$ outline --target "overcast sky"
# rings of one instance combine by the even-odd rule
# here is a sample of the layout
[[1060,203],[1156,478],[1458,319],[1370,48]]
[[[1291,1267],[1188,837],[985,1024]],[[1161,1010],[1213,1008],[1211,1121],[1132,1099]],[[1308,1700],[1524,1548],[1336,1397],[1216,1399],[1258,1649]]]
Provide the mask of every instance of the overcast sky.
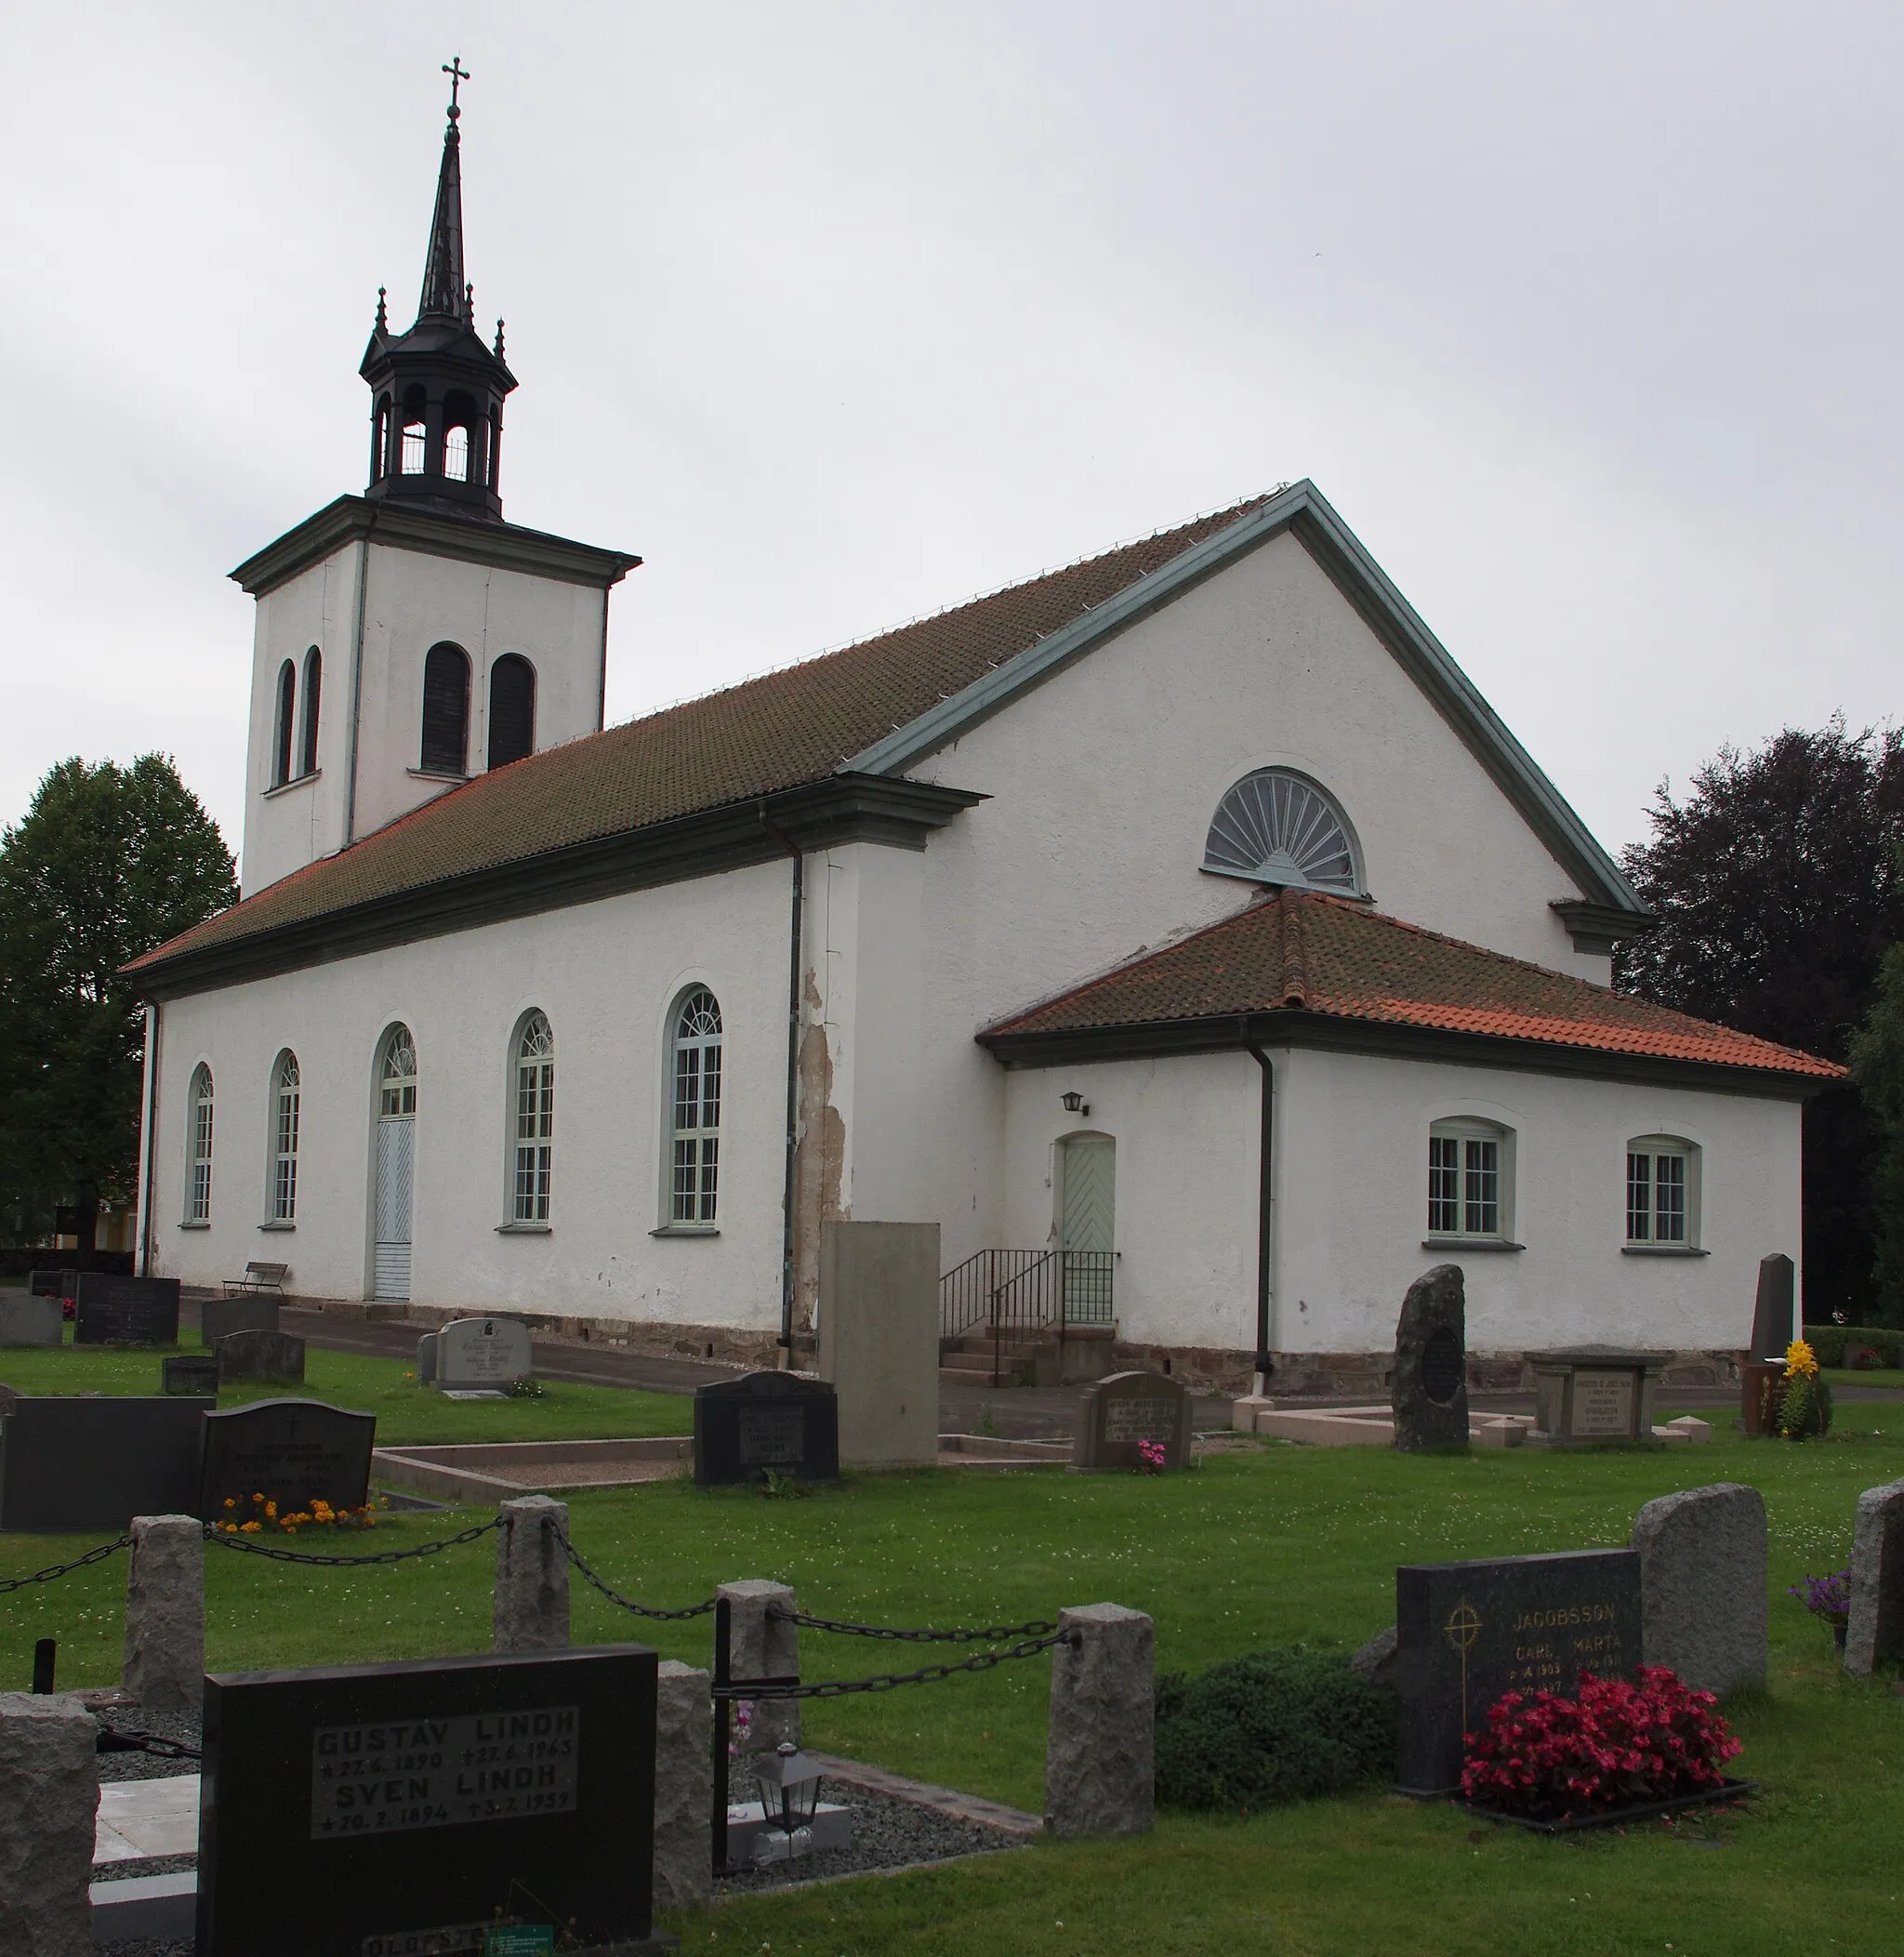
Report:
[[238,847],[252,606],[224,573],[364,476],[369,396],[355,373],[382,283],[399,324],[416,310],[452,52],[464,59],[465,226],[480,318],[505,314],[514,372],[504,486],[510,519],[645,557],[613,602],[611,721],[853,639],[1295,477],[1312,477],[1608,846],[1636,838],[1653,786],[1784,725],[1894,718],[1900,701],[1900,9],[1878,5],[1503,4],[962,0],[960,5],[347,4],[10,7],[0,28],[0,323],[10,417],[0,456],[6,712],[0,716],[0,819],[14,820],[54,761],[168,750]]

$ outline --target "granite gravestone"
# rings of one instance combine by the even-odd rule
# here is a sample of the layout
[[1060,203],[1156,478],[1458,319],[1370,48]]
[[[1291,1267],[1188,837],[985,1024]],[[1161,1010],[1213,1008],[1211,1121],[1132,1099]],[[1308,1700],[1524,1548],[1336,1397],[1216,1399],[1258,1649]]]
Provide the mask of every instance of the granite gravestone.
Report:
[[247,1330],[229,1333],[218,1338],[214,1348],[219,1380],[223,1383],[250,1381],[301,1384],[305,1378],[306,1346],[304,1339],[272,1330]]
[[580,1946],[632,1946],[650,1935],[656,1661],[651,1649],[621,1646],[205,1678],[197,1939],[200,1957],[333,1957],[374,1951],[451,1957],[482,1951],[485,1929],[500,1920],[562,1924]]
[[188,1394],[216,1397],[219,1382],[218,1362],[216,1355],[205,1354],[182,1354],[162,1359],[162,1391],[166,1395]]
[[498,1317],[456,1319],[443,1326],[434,1336],[433,1384],[442,1389],[503,1388],[515,1380],[527,1377],[532,1370],[531,1342],[528,1328],[519,1320]]
[[1190,1458],[1193,1410],[1188,1391],[1171,1377],[1159,1373],[1131,1371],[1110,1375],[1089,1387],[1080,1400],[1074,1435],[1072,1468],[1087,1472],[1140,1469],[1145,1465],[1139,1448],[1145,1442],[1163,1446],[1165,1469],[1186,1468]]
[[436,1333],[429,1332],[420,1336],[417,1342],[416,1379],[421,1383],[433,1385],[436,1376]]
[[274,1298],[243,1297],[206,1299],[201,1307],[201,1342],[207,1348],[215,1347],[219,1339],[235,1333],[251,1331],[276,1332],[280,1330],[280,1302]]
[[1797,1335],[1795,1322],[1795,1270],[1792,1259],[1781,1252],[1763,1257],[1759,1268],[1750,1357],[1755,1360],[1783,1360],[1790,1344]]
[[177,1344],[179,1304],[179,1282],[176,1279],[139,1278],[91,1272],[78,1274],[74,1343],[107,1343],[143,1346],[167,1346]]
[[1395,1448],[1404,1451],[1466,1447],[1469,1436],[1464,1314],[1464,1276],[1459,1265],[1442,1263],[1413,1282],[1405,1298],[1396,1328],[1392,1399]]
[[1535,1426],[1526,1437],[1529,1446],[1580,1447],[1652,1440],[1652,1398],[1661,1371],[1672,1355],[1659,1352],[1632,1352],[1600,1345],[1527,1355],[1534,1374],[1537,1403]]
[[61,1345],[63,1338],[63,1305],[57,1296],[34,1296],[0,1298],[0,1346],[52,1347]]
[[694,1456],[696,1486],[707,1487],[752,1482],[769,1472],[802,1480],[833,1481],[839,1474],[838,1401],[832,1385],[787,1372],[761,1370],[695,1388],[694,1418]]
[[202,1474],[194,1502],[185,1508],[206,1520],[224,1520],[227,1499],[245,1508],[259,1494],[284,1511],[306,1510],[319,1498],[339,1511],[365,1506],[377,1417],[305,1399],[275,1398],[205,1416]]
[[134,1515],[192,1513],[196,1501],[205,1415],[217,1406],[214,1399],[178,1396],[21,1396],[12,1401],[0,1423],[0,1530],[64,1531],[123,1530]]
[[1508,1692],[1574,1694],[1582,1672],[1621,1678],[1642,1660],[1641,1560],[1637,1551],[1582,1552],[1397,1567],[1396,1578],[1397,1787],[1411,1795],[1443,1795],[1460,1787],[1465,1734],[1481,1729],[1489,1708]]

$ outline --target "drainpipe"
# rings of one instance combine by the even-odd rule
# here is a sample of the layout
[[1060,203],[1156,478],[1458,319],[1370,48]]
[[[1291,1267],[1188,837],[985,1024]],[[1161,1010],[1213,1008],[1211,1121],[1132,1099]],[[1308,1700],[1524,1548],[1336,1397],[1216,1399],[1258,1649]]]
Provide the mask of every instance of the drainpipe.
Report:
[[1259,1396],[1266,1394],[1275,1364],[1271,1348],[1273,1299],[1273,1197],[1274,1070],[1268,1055],[1246,1035],[1244,1045],[1262,1069],[1256,1335],[1255,1392]]
[[794,1253],[796,1156],[798,1129],[801,956],[803,912],[804,853],[777,824],[769,819],[764,800],[758,808],[760,826],[778,840],[792,860],[784,1167],[781,1328],[778,1342],[785,1369],[791,1369],[795,1278]]
[[161,1007],[157,999],[150,1003],[147,1036],[147,1080],[142,1131],[144,1168],[139,1220],[139,1276],[150,1277],[152,1228],[152,1203],[156,1149],[155,1118],[159,1061]]

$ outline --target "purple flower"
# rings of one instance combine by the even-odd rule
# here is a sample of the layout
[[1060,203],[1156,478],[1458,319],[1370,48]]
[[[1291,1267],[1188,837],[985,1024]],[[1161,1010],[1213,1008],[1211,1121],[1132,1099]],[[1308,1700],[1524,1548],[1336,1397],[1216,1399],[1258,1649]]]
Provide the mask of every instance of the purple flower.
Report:
[[1834,1622],[1849,1618],[1851,1570],[1847,1567],[1840,1571],[1823,1576],[1805,1576],[1800,1584],[1789,1587],[1788,1593],[1799,1598],[1805,1608],[1812,1614]]

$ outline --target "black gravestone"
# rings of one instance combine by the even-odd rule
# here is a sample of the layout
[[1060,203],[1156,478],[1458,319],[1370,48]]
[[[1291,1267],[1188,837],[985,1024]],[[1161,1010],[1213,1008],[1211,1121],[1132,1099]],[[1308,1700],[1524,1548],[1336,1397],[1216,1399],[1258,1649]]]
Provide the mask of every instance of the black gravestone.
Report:
[[339,1511],[366,1505],[377,1417],[306,1399],[275,1398],[205,1416],[203,1471],[194,1508],[203,1520],[225,1520],[228,1499],[245,1509],[259,1494],[283,1511],[306,1510],[319,1498]]
[[302,1338],[271,1330],[258,1329],[230,1332],[218,1339],[213,1351],[220,1382],[253,1381],[302,1384],[305,1377],[306,1343]]
[[1763,1257],[1759,1268],[1750,1357],[1759,1360],[1784,1359],[1788,1346],[1797,1335],[1794,1318],[1795,1269],[1792,1260],[1782,1252]]
[[280,1303],[277,1299],[250,1296],[206,1299],[201,1307],[201,1342],[210,1349],[219,1338],[239,1332],[253,1331],[276,1332],[280,1330]]
[[1145,1442],[1163,1446],[1165,1469],[1187,1467],[1191,1450],[1193,1410],[1187,1389],[1169,1375],[1129,1370],[1094,1382],[1081,1397],[1074,1432],[1072,1466],[1079,1471],[1138,1470],[1145,1465],[1140,1448]]
[[30,1275],[30,1294],[37,1297],[66,1298],[72,1296],[77,1275],[73,1272],[45,1268],[35,1268]]
[[84,1271],[77,1279],[74,1342],[164,1346],[177,1344],[179,1304],[179,1280],[132,1277]]
[[217,1406],[212,1398],[172,1396],[21,1396],[12,1402],[0,1423],[0,1530],[60,1531],[122,1530],[136,1514],[192,1514],[197,1497],[204,1417]]
[[1639,1553],[1619,1549],[1397,1567],[1397,1787],[1414,1795],[1451,1792],[1460,1786],[1466,1734],[1481,1730],[1489,1708],[1508,1692],[1574,1694],[1583,1670],[1604,1677],[1622,1677],[1642,1660]]
[[622,1646],[205,1678],[197,1932],[200,1957],[356,1957],[368,1950],[455,1957],[482,1950],[483,1929],[501,1918],[556,1923],[584,1947],[636,1946],[651,1933],[656,1655],[642,1646]]
[[218,1386],[218,1362],[214,1355],[184,1354],[162,1359],[162,1391],[167,1395],[189,1394],[216,1397]]
[[1396,1450],[1465,1448],[1470,1435],[1465,1370],[1464,1278],[1460,1266],[1445,1263],[1432,1269],[1409,1287],[1397,1322],[1392,1402]]
[[771,1472],[805,1480],[836,1481],[839,1474],[838,1401],[832,1385],[779,1371],[762,1370],[697,1387],[694,1397],[694,1448],[696,1486],[707,1487],[751,1482]]

